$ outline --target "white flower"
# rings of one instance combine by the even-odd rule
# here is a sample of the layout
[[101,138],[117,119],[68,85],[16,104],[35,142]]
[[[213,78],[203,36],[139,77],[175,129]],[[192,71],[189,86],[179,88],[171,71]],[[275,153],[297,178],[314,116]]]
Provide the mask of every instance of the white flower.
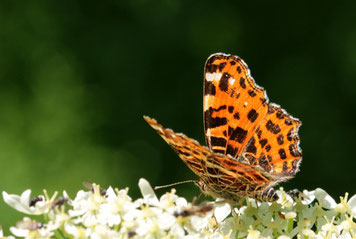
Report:
[[285,235],[282,235],[277,238],[279,239],[292,239],[290,237]]
[[90,235],[90,231],[80,226],[76,226],[72,224],[65,224],[64,229],[64,231],[70,235],[71,235],[75,238],[89,238]]
[[119,225],[121,222],[121,215],[124,211],[128,211],[126,209],[127,205],[131,205],[131,201],[129,197],[124,199],[120,196],[120,191],[117,196],[112,188],[113,187],[109,187],[106,192],[107,192],[106,197],[107,197],[105,202],[99,205],[99,208],[98,219],[102,224],[106,224],[111,227],[115,225]]
[[305,205],[311,204],[315,199],[315,190],[311,191],[303,190],[302,203]]
[[317,199],[323,208],[330,209],[334,209],[336,206],[337,205],[334,199],[322,189],[318,188],[317,187],[314,194]]
[[37,238],[48,238],[54,234],[49,228],[43,226],[43,224],[27,217],[26,217],[22,219],[24,220],[18,222],[16,226],[17,227],[10,227],[10,231],[16,236],[18,237]]
[[30,206],[31,194],[31,190],[29,189],[25,191],[20,196],[13,194],[8,194],[7,192],[3,191],[2,193],[4,201],[10,206],[15,209],[21,212],[31,215],[38,215],[47,213],[50,209],[48,202],[46,202],[44,196],[39,196],[42,200],[37,202],[34,206]]
[[279,198],[277,201],[277,203],[282,205],[284,208],[288,208],[292,207],[295,203],[295,202],[291,196],[287,193],[286,193],[282,187],[279,188],[281,189],[277,191],[277,194]]
[[[114,189],[110,187],[105,191],[105,195],[100,187],[94,183],[90,191],[79,191],[74,199],[70,199],[64,190],[63,195],[66,200],[64,206],[59,207],[61,200],[55,200],[56,192],[50,200],[45,190],[44,196],[30,200],[31,191],[27,190],[20,196],[3,193],[4,200],[15,209],[30,214],[45,214],[45,220],[43,224],[26,217],[14,227],[9,228],[15,236],[30,238],[52,238],[55,232],[70,238],[128,238],[132,237],[143,238],[211,238],[215,239],[236,238],[258,238],[269,239],[276,238],[280,239],[295,238],[351,238],[356,236],[356,224],[354,220],[356,209],[356,196],[351,197],[348,201],[348,194],[341,198],[338,204],[323,190],[308,191],[304,190],[301,199],[293,199],[281,189],[278,193],[280,199],[276,202],[262,202],[249,198],[242,202],[246,205],[236,209],[222,201],[206,202],[199,204],[189,203],[185,198],[179,197],[174,189],[158,198],[149,183],[144,179],[140,179],[139,186],[143,197],[133,201],[128,195],[128,189]],[[0,237],[4,235],[0,227]],[[312,203],[316,197],[318,202]]]
[[104,225],[100,224],[99,224],[92,228],[89,228],[89,234],[91,239],[114,238],[118,238],[119,236],[118,232],[110,229],[110,228]]
[[314,231],[313,231],[310,229],[303,229],[302,232],[303,235],[309,237],[315,237],[316,236]]
[[342,230],[345,232],[348,232],[353,234],[356,235],[356,224],[352,219],[352,217],[350,217],[346,216],[346,220],[342,221],[340,225]]
[[328,237],[334,234],[339,234],[339,229],[334,224],[334,219],[333,217],[329,223],[329,221],[325,216],[325,219],[327,223],[322,226],[321,229],[321,233]]
[[256,230],[253,230],[251,226],[250,229],[248,231],[247,239],[259,239],[261,235],[261,232]]
[[144,200],[146,204],[153,205],[158,205],[159,203],[159,202],[151,186],[147,180],[142,178],[139,181],[139,187]]
[[351,212],[353,217],[356,218],[356,194],[354,195],[348,200],[348,204],[351,208]]
[[215,204],[214,215],[217,221],[218,222],[222,222],[231,212],[231,205],[230,205],[227,203],[219,203],[218,200]]
[[292,219],[296,218],[297,214],[294,212],[288,212],[285,214],[285,218],[288,219]]
[[340,203],[337,204],[335,208],[336,211],[342,214],[346,214],[345,213],[352,215],[351,214],[356,218],[356,195],[355,195],[348,200],[348,193],[345,193],[345,197],[340,197]]
[[93,184],[94,192],[86,192],[82,191],[82,190],[78,192],[76,198],[72,202],[73,209],[68,211],[69,215],[72,217],[76,217],[75,223],[81,223],[85,225],[83,226],[90,227],[95,225],[99,222],[97,216],[100,206],[107,200],[100,192],[100,187]]

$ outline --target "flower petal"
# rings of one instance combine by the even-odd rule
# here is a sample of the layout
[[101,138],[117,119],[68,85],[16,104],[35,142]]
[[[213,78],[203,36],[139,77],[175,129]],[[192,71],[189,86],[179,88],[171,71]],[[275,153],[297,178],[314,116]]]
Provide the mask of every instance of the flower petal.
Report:
[[351,208],[352,213],[354,218],[356,218],[356,194],[354,195],[349,199],[348,204]]
[[231,212],[231,206],[227,203],[222,204],[220,203],[216,203],[214,213],[214,215],[217,221],[220,222],[224,220]]
[[336,203],[334,199],[322,189],[321,188],[317,188],[315,191],[315,196],[321,205],[323,207],[327,209],[331,209],[335,208],[337,204]]
[[[28,204],[25,206],[23,203],[24,197],[27,197],[26,195],[30,195],[31,194],[31,190],[27,190],[20,196],[13,194],[7,194],[7,192],[3,191],[3,198],[6,204],[15,209],[18,211],[28,214],[32,214],[32,212],[29,207],[29,201],[24,203]],[[23,194],[24,196],[23,198],[22,196]]]
[[142,196],[143,194],[144,199],[147,200],[147,203],[153,205],[158,205],[159,203],[159,201],[154,192],[154,191],[149,183],[146,179],[141,178],[139,181],[139,185],[138,183]]

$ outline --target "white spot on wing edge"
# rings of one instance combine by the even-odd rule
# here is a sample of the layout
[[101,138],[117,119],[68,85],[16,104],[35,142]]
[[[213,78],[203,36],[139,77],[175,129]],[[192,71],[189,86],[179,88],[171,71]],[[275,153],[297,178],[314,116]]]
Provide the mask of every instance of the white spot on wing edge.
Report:
[[227,56],[228,57],[232,55],[230,54],[223,53],[221,52],[216,52],[218,53],[211,54],[208,58],[208,59],[214,56],[219,55]]
[[217,81],[221,79],[222,73],[206,73],[205,75],[205,79],[210,82],[214,81],[215,80]]
[[211,101],[215,100],[214,99],[214,96],[210,95],[205,95],[203,98],[203,111],[206,112],[204,111],[208,110],[208,106],[211,106]]

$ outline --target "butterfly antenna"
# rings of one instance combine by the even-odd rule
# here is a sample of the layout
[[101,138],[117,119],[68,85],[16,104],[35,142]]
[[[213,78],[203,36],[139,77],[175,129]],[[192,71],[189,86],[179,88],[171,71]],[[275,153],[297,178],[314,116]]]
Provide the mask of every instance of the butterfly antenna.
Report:
[[167,185],[157,186],[154,187],[154,190],[165,188],[170,187],[177,185],[178,185],[186,183],[196,183],[199,181],[197,180],[185,180],[187,181],[183,181],[170,184]]

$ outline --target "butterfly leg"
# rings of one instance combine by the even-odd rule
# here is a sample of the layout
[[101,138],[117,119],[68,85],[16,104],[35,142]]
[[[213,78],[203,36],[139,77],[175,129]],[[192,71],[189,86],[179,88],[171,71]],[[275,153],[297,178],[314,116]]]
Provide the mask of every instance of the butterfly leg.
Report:
[[255,194],[254,198],[261,201],[268,202],[273,202],[278,200],[279,198],[277,194],[275,189],[273,188],[269,188],[256,195]]

